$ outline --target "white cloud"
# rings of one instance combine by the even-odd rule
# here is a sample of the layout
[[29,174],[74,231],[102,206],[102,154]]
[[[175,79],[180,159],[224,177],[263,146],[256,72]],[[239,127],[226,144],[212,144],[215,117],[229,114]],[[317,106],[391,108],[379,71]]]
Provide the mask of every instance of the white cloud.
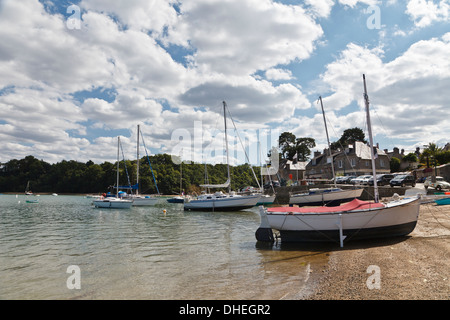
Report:
[[157,102],[151,99],[147,99],[142,95],[128,92],[126,93],[120,93],[112,103],[110,103],[102,99],[94,98],[90,98],[85,100],[81,108],[85,114],[89,114],[89,119],[95,121],[104,125],[110,129],[117,129],[125,127],[131,127],[135,124],[141,121],[152,121],[153,118],[161,116],[162,106]]
[[352,8],[356,6],[358,3],[362,3],[368,5],[368,6],[375,5],[379,4],[381,2],[378,0],[339,0],[339,2],[340,4],[348,6]]
[[0,86],[42,86],[43,83],[61,91],[68,92],[87,89],[92,86],[102,86],[112,71],[112,64],[108,62],[103,52],[91,47],[87,43],[77,41],[66,27],[60,16],[47,14],[40,3],[36,1],[17,1],[5,0],[2,4],[2,9],[0,13],[0,38],[2,42],[2,49],[0,55]]
[[311,7],[312,11],[320,17],[328,17],[334,4],[334,0],[306,0],[305,3]]
[[196,50],[192,57],[192,61],[196,68],[206,73],[215,72],[231,75],[248,75],[260,70],[265,70],[280,64],[286,64],[296,59],[302,60],[308,58],[314,49],[314,44],[323,34],[321,27],[309,16],[301,6],[285,5],[267,0],[231,0],[225,1],[193,0],[183,2],[181,6],[182,15],[177,25],[170,29],[169,34],[176,39],[185,38]]
[[357,80],[360,79],[363,73],[371,74],[371,83],[380,83],[380,75],[378,70],[382,69],[382,61],[380,57],[382,53],[379,48],[371,49],[364,48],[351,42],[341,54],[339,59],[327,65],[327,71],[321,77],[322,81],[328,85],[333,94],[322,99],[326,103],[329,109],[338,110],[348,106],[357,97],[361,97],[361,82]]
[[177,1],[171,0],[154,0],[150,1],[146,0],[134,0],[131,2],[128,0],[117,0],[113,1],[103,0],[82,0],[80,3],[80,7],[86,10],[104,13],[112,15],[118,19],[122,27],[132,29],[138,31],[151,31],[156,34],[156,38],[162,36],[164,32],[164,28],[175,23],[177,19],[177,13],[173,5],[177,3]]
[[420,28],[425,27],[430,25],[436,21],[448,21],[450,17],[450,4],[449,0],[442,0],[438,3],[434,3],[434,1],[424,0],[410,0],[407,5],[406,13],[413,19],[416,26]]
[[265,75],[268,80],[276,80],[274,81],[283,80],[289,80],[293,79],[292,72],[289,70],[276,68],[273,68],[266,70]]
[[[0,139],[7,142],[4,146],[0,161],[32,154],[48,161],[67,159],[103,161],[115,159],[115,139],[109,130],[128,130],[131,136],[122,138],[128,149],[134,147],[135,124],[141,123],[149,147],[169,152],[174,144],[170,139],[173,131],[181,127],[193,133],[195,121],[200,121],[207,130],[217,127],[222,100],[227,101],[235,120],[242,125],[239,129],[263,128],[276,123],[283,132],[287,125],[296,125],[295,132],[321,135],[323,123],[320,117],[299,116],[300,122],[293,117],[312,107],[303,90],[299,79],[303,70],[290,71],[292,66],[302,61],[306,64],[321,43],[328,42],[320,25],[315,19],[329,17],[335,4],[343,5],[347,11],[359,4],[371,5],[380,3],[374,0],[306,1],[301,5],[287,5],[269,0],[184,0],[127,1],[85,0],[79,2],[82,12],[80,29],[71,30],[65,26],[69,15],[50,13],[57,12],[46,0],[47,12],[42,2],[35,0],[14,1],[5,0],[0,3]],[[394,61],[383,62],[384,51],[380,48],[370,49],[351,42],[336,60],[328,65],[320,81],[331,93],[324,101],[330,117],[346,126],[361,116],[358,110],[344,116],[339,113],[355,100],[361,105],[361,74],[366,72],[370,86],[369,93],[387,122],[391,121],[387,112],[389,106],[395,106],[399,113],[437,110],[431,121],[443,121],[443,94],[428,94],[447,88],[449,69],[447,59],[450,33],[440,38],[417,42]],[[411,1],[408,13],[418,24],[444,19],[447,0],[433,6],[428,2]],[[409,139],[415,135],[413,130],[400,131],[400,126],[392,131]],[[418,5],[426,4],[421,16]],[[401,124],[408,125],[406,115]],[[420,121],[430,123],[424,116]],[[397,95],[406,91],[410,94]],[[111,92],[106,98],[104,92]]]
[[305,109],[310,107],[310,103],[298,88],[290,84],[282,84],[274,87],[270,82],[266,81],[257,80],[252,77],[241,77],[230,79],[212,80],[193,87],[180,96],[180,103],[187,105],[193,105],[211,107],[219,105],[223,99],[234,109],[233,113],[237,120],[252,122],[257,122],[278,121],[286,118],[292,116],[295,109]]
[[[447,57],[450,50],[450,44],[447,34],[440,39],[436,38],[416,42],[404,53],[392,61],[384,63],[380,57],[382,53],[366,49],[351,43],[342,53],[339,59],[327,66],[327,70],[322,76],[322,80],[331,88],[332,94],[323,99],[327,109],[339,111],[355,101],[360,105],[359,123],[349,121],[348,116],[344,116],[347,120],[341,120],[349,126],[355,125],[360,127],[364,125],[362,88],[362,73],[366,74],[369,95],[374,125],[374,133],[411,141],[420,141],[424,139],[435,140],[436,135],[443,137],[450,137],[450,120],[447,101],[445,93],[450,85],[450,62]],[[352,112],[350,116],[356,116]]]

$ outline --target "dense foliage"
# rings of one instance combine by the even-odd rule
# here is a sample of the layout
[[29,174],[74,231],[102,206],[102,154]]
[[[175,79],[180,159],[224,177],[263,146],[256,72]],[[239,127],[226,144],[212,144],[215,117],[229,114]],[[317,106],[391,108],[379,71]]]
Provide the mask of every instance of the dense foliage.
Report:
[[[30,155],[20,160],[14,159],[0,165],[0,192],[24,192],[28,181],[30,182],[30,189],[36,193],[54,192],[59,193],[99,193],[111,191],[116,182],[116,163],[105,162],[101,164],[96,164],[91,161],[84,163],[72,160],[68,161],[64,160],[55,164],[49,164]],[[173,163],[170,154],[160,154],[149,157],[150,164],[146,156],[140,159],[139,170],[140,193],[156,194],[157,191],[150,168],[151,164],[160,194],[178,194],[180,190],[180,165]],[[199,185],[205,183],[205,165],[201,164],[182,164],[182,188],[185,193],[201,192]],[[258,186],[248,163],[230,168],[232,179],[232,190],[237,190],[249,185]],[[120,185],[136,184],[136,161],[120,161]],[[227,170],[225,164],[212,165],[208,164],[206,168],[209,184],[223,184],[227,179]],[[255,174],[258,178],[260,173],[259,167],[254,167]]]
[[422,153],[420,157],[420,163],[425,164],[429,167],[429,166],[433,165],[434,166],[445,164],[450,162],[450,151],[439,147],[434,143],[429,143],[425,148]]
[[316,146],[315,139],[308,137],[302,137],[298,138],[290,132],[283,132],[279,137],[279,147],[281,151],[281,158],[283,159],[294,160],[295,156],[297,161],[307,161],[311,153],[310,148],[314,148]]
[[344,149],[349,145],[353,144],[357,141],[360,141],[367,145],[367,140],[365,139],[365,135],[363,130],[357,127],[354,128],[346,129],[338,141],[331,143],[331,149],[333,150]]

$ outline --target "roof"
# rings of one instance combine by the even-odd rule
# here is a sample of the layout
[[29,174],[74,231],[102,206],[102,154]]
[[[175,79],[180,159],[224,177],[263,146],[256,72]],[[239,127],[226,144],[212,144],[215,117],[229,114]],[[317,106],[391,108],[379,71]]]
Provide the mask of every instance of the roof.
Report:
[[[356,141],[355,144],[355,154],[360,158],[366,160],[371,160],[371,156],[370,147],[362,142],[358,141]],[[377,148],[376,148],[378,156],[379,155],[385,155],[387,154],[383,151]]]
[[303,162],[299,161],[296,163],[290,160],[287,160],[286,165],[287,166],[289,166],[289,170],[306,170],[306,166],[308,162]]

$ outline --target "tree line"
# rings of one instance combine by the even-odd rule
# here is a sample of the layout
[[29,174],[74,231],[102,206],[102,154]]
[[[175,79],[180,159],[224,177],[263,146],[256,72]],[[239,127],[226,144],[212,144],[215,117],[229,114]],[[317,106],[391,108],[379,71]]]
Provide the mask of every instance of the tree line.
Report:
[[[51,165],[30,155],[20,160],[15,159],[0,164],[0,192],[10,192],[23,193],[29,181],[30,189],[35,193],[74,193],[79,194],[92,193],[115,192],[112,187],[116,184],[116,177],[117,163],[105,162],[97,164],[89,160],[85,163],[73,160],[65,160]],[[140,193],[153,194],[159,193],[168,195],[180,193],[180,180],[181,182],[181,191],[188,193],[199,193],[203,190],[198,186],[205,183],[205,173],[206,171],[209,184],[223,184],[227,179],[227,164],[208,165],[195,163],[189,164],[175,164],[169,154],[158,154],[157,155],[141,158],[139,162],[139,177]],[[232,190],[237,190],[247,186],[257,186],[254,176],[248,164],[230,167]],[[119,182],[121,186],[136,184],[136,176],[137,160],[126,160],[119,163]],[[260,176],[260,167],[253,167],[256,177]],[[156,186],[153,179],[152,170],[156,181]]]

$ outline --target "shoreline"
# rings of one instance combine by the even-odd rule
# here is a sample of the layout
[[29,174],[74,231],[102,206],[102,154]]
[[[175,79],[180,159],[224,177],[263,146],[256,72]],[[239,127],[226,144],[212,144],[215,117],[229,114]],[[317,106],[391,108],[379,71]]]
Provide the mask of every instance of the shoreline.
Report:
[[415,229],[410,235],[402,237],[372,241],[361,241],[349,242],[341,248],[330,251],[328,265],[318,270],[313,270],[308,285],[298,294],[297,299],[314,300],[449,300],[450,293],[450,206],[438,206],[434,204],[421,204],[419,219]]

